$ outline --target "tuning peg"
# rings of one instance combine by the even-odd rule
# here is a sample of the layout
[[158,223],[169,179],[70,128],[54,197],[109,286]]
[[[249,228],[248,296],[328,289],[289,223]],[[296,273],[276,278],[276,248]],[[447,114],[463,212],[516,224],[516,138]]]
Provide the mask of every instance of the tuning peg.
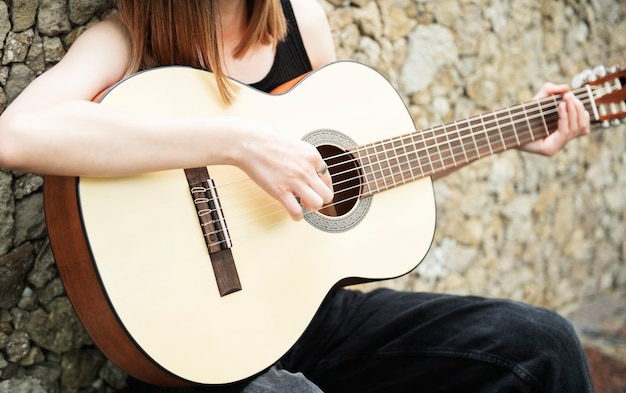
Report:
[[599,65],[595,67],[594,67],[593,71],[596,77],[598,78],[602,78],[606,76],[607,74],[607,70],[605,66],[603,65]]
[[574,76],[571,83],[572,87],[577,88],[581,87],[585,84],[591,81],[596,79],[596,76],[593,70],[588,69],[581,72]]

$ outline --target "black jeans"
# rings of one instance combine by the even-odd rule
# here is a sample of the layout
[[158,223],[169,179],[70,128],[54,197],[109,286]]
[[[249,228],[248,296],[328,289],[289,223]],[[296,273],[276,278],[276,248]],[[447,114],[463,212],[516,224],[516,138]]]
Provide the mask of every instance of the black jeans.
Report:
[[[309,327],[298,342],[280,361],[280,367],[293,373],[301,373],[325,392],[389,392],[393,393],[460,392],[554,392],[565,393],[594,392],[584,352],[576,335],[568,321],[551,311],[512,301],[425,293],[399,292],[383,289],[365,293],[337,288],[330,293]],[[204,387],[191,389],[195,392],[240,391],[242,385],[221,389]],[[268,391],[286,391],[278,386]]]

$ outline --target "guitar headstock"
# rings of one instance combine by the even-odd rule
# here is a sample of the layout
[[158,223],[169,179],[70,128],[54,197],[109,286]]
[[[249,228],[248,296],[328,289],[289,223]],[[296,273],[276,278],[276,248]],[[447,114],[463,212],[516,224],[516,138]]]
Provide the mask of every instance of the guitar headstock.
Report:
[[592,123],[598,123],[605,127],[626,123],[626,68],[612,67],[608,69],[603,66],[599,66],[591,70],[587,70],[577,75],[572,82],[573,86],[587,91],[590,98],[583,102],[590,113]]

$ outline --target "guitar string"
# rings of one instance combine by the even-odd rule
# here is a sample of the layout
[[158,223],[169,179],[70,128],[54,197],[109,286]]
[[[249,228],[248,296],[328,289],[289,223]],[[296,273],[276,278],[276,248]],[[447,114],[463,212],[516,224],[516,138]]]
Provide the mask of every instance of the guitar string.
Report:
[[[400,162],[399,158],[407,158],[411,156],[416,156],[425,151],[427,157],[430,150],[445,151],[452,151],[451,157],[442,155],[434,162],[426,163],[431,167],[431,171],[424,172],[422,168],[422,177],[429,176],[448,169],[459,162],[463,165],[481,157],[480,151],[489,149],[489,155],[493,154],[494,143],[489,139],[489,135],[495,135],[497,145],[501,143],[503,151],[513,146],[520,145],[533,140],[537,133],[530,123],[538,119],[543,120],[544,129],[547,125],[544,118],[555,113],[558,106],[556,95],[546,98],[538,107],[533,101],[518,105],[523,111],[513,112],[513,107],[493,112],[420,131],[421,140],[414,142],[415,133],[399,136],[385,141],[379,142],[361,147],[356,153],[365,150],[376,150],[373,154],[359,155],[358,158],[369,158],[384,155],[389,151],[405,150],[405,154],[395,154],[394,158],[399,164],[385,167],[373,172],[375,174],[401,167],[415,162],[417,160],[408,160]],[[531,136],[530,140],[519,141],[516,125],[523,125]],[[423,145],[423,148],[411,150],[407,152],[405,140],[412,139],[410,145]],[[511,121],[504,123],[498,120],[496,114],[506,112]],[[451,144],[461,141],[461,154],[457,154]],[[467,156],[467,145],[474,145],[475,155]],[[482,130],[464,136],[464,132],[476,128],[482,128]],[[592,101],[583,97],[582,104],[588,104]],[[428,143],[429,141],[445,139],[443,142]],[[451,132],[447,129],[454,124],[455,129]],[[459,124],[468,124],[468,127],[459,127]],[[530,112],[525,106],[533,105]],[[392,145],[391,149],[387,149],[384,145]],[[442,164],[440,167],[433,165],[438,162]],[[525,117],[519,118],[520,113],[524,113]],[[457,137],[450,138],[451,134],[459,135]],[[486,121],[484,117],[494,117]],[[498,130],[498,134],[493,134],[493,130]],[[510,139],[512,135],[515,139],[515,143]],[[351,155],[352,151],[341,155]],[[375,178],[384,179],[384,177],[372,176]],[[399,173],[393,172],[391,178]],[[581,88],[577,93],[584,92]],[[430,137],[423,136],[428,133]],[[380,165],[380,160],[375,161]],[[376,149],[377,146],[384,149]],[[447,148],[440,150],[442,146]],[[409,180],[415,180],[414,176]],[[546,129],[547,134],[551,133]],[[551,104],[546,107],[546,103]],[[531,117],[530,113],[535,113]],[[447,166],[444,161],[448,162]]]
[[[499,130],[504,127],[513,126],[514,129],[516,123],[525,121],[527,119],[532,120],[536,120],[538,116],[527,116],[521,119],[512,119],[516,115],[520,115],[517,113],[510,113],[509,116],[513,122],[498,124],[498,120],[494,118],[490,121],[480,123],[485,125],[484,130],[479,132],[474,133],[474,135],[484,134],[486,135],[495,129]],[[453,142],[460,140],[472,138],[472,135],[461,135],[462,132],[472,128],[471,126],[466,128],[456,128],[454,133],[460,136],[457,138],[449,138],[449,133],[443,135],[447,137],[446,142],[434,144],[429,144],[423,149],[417,150],[401,155],[397,155],[397,157],[405,157],[409,155],[415,155],[415,153],[419,153],[425,150],[429,150],[434,148],[438,145],[449,145]],[[425,144],[431,140],[442,136],[436,134],[437,131],[444,130],[452,124],[458,125],[460,123],[465,122],[469,123],[469,121],[477,118],[468,118],[470,119],[461,120],[453,123],[419,131],[423,134],[429,132],[434,136],[431,138],[423,138],[421,143]],[[351,151],[346,153],[342,153],[333,157],[328,157],[327,160],[335,159],[344,157],[348,155],[352,155]],[[396,137],[397,140],[407,139],[407,135]],[[464,142],[462,147],[460,148],[464,150],[463,155],[465,156],[466,150],[463,148],[468,144]],[[478,146],[478,151],[489,145],[485,144],[485,145]],[[555,100],[548,97],[547,101],[553,104]],[[494,122],[495,119],[496,127],[486,127]],[[451,156],[454,162],[459,154]],[[539,113],[539,118],[545,117],[544,113]],[[493,114],[489,113],[483,115],[494,115],[499,112],[494,112]],[[378,144],[382,145],[389,142],[384,141]],[[360,156],[366,158],[370,157],[373,155]],[[520,106],[524,105],[525,106],[533,102],[518,105]],[[445,156],[443,158],[447,160],[451,158],[450,157]],[[527,108],[523,108],[524,112],[528,112]],[[330,165],[331,170],[336,165]],[[334,175],[346,174],[340,172]],[[335,183],[333,184],[336,185],[341,184],[341,182]],[[348,179],[345,181],[350,181],[354,179]],[[540,112],[543,110],[540,107]],[[392,138],[391,143],[394,141]],[[591,101],[585,101],[588,103]],[[501,110],[502,113],[505,110]],[[552,114],[553,112],[546,114]],[[356,161],[355,159],[350,161]],[[464,161],[463,159],[458,161]],[[412,161],[408,161],[410,164]],[[342,163],[337,165],[342,165]]]
[[[459,134],[459,138],[453,139],[448,139],[439,145],[449,145],[450,142],[461,140],[463,145],[462,150],[468,143],[462,140],[469,138],[466,136],[462,136],[461,132],[469,130],[477,126],[471,127],[471,120],[476,120],[482,116],[490,116],[498,113],[502,113],[506,110],[512,120],[507,123],[502,123],[493,127],[487,125],[494,123],[499,124],[496,118],[486,122],[482,118],[480,124],[484,129],[483,131],[475,133],[488,135],[488,131],[492,131],[504,127],[513,126],[512,133],[507,133],[506,137],[502,136],[506,146],[502,146],[506,149],[506,148],[513,138],[517,141],[513,145],[520,145],[533,140],[533,135],[530,135],[524,139],[519,140],[519,135],[516,135],[515,125],[518,123],[527,123],[531,120],[539,118],[543,119],[548,115],[554,114],[558,105],[557,100],[558,96],[551,96],[543,99],[532,101],[508,108],[474,117],[448,124],[447,126],[453,124],[458,125],[458,123],[466,122],[470,127],[455,129],[455,133]],[[442,126],[434,127],[430,129],[422,130],[422,132],[430,132],[433,136],[430,138],[423,138],[423,142],[425,145],[427,140],[437,139],[438,136],[435,131],[442,130],[446,133],[446,124]],[[489,145],[490,140],[482,139],[488,143],[479,146],[476,145],[475,138],[468,144],[473,145],[479,150]],[[255,219],[261,218],[265,219],[274,214],[273,212],[269,212],[260,217],[257,215]],[[454,154],[449,157],[445,157],[446,161],[452,158],[456,160],[455,156],[459,156],[452,150],[449,150]],[[524,118],[516,119],[513,117],[521,113],[525,113],[527,114]],[[270,205],[278,206],[278,202],[272,201],[261,208],[264,208]],[[352,155],[352,152],[336,155],[335,158],[341,158],[341,156]],[[469,162],[480,157],[479,151],[477,156],[473,156],[471,160],[459,160]],[[388,141],[380,142],[379,145],[384,146],[395,139],[392,139]],[[534,109],[530,112],[525,107],[532,104]],[[342,201],[335,201],[332,205],[348,201],[347,199]],[[401,140],[407,137],[406,135],[395,138]],[[583,99],[583,103],[587,104],[592,101]],[[276,212],[285,215],[282,211],[282,207]],[[419,152],[419,150],[407,154],[413,155]],[[306,211],[304,215],[313,214],[313,212]],[[433,147],[431,146],[421,150],[426,150],[433,149]],[[533,116],[528,116],[528,113],[535,113]],[[584,89],[577,89],[578,92],[584,91]],[[360,196],[349,198],[350,199],[360,198]],[[385,170],[380,170],[376,172],[382,173]],[[347,191],[349,189],[343,189],[341,192]],[[387,170],[394,168],[391,165]],[[515,109],[514,108],[522,108],[520,113],[519,109]],[[466,156],[465,150],[462,156]],[[403,166],[400,164],[395,166],[398,167]],[[447,169],[444,164],[443,170]],[[420,177],[427,177],[427,174]],[[335,185],[341,183],[341,182],[332,184]],[[532,134],[532,130],[530,130],[529,134]],[[513,113],[514,109],[517,113]],[[411,163],[410,159],[407,163]],[[411,180],[415,180],[414,176]],[[397,149],[394,146],[394,151]],[[355,187],[360,187],[360,184]],[[549,106],[545,107],[547,103]],[[362,178],[364,176],[357,176]],[[244,213],[248,214],[249,212]],[[351,180],[355,179],[347,179]]]
[[[257,215],[246,223],[244,223],[244,228],[252,228],[255,221],[260,222],[263,220],[267,220],[273,216],[280,215],[284,215],[284,211],[277,203],[272,200],[270,203],[278,207],[270,212],[266,213],[262,216]],[[270,225],[266,225],[263,227],[254,231],[249,231],[242,237],[254,235],[256,233],[265,230],[274,225],[278,225],[278,222],[274,222],[276,223]],[[313,214],[310,212],[305,212],[305,215]],[[358,196],[357,196],[349,199],[358,199]]]
[[[523,139],[520,141],[516,141],[520,144],[522,144],[528,142],[532,140],[532,138],[530,139]],[[548,114],[553,114],[554,112],[554,110],[550,111],[545,111],[547,115]],[[515,122],[519,122],[525,120],[523,119],[518,119],[513,123],[510,124],[515,124]],[[305,212],[305,215],[312,214],[314,214],[311,212]],[[280,213],[280,209],[279,211],[276,213]]]
[[[551,104],[550,109],[545,110],[544,112],[540,106],[539,109],[538,107],[540,116],[542,118],[548,115],[554,114],[556,106],[557,105],[553,105],[557,102],[556,101],[554,98],[547,100],[542,104],[544,104],[547,102]],[[508,133],[506,139],[511,140],[511,136],[515,137],[517,143],[515,144],[522,144],[531,141],[533,136],[531,135],[530,134],[530,139],[527,138],[520,141],[516,135]],[[525,122],[528,120],[525,118],[519,119],[515,119],[511,116],[512,121],[508,123],[504,123],[501,125],[495,127],[501,127],[507,125],[513,125],[515,128],[515,124],[521,122]],[[434,136],[436,139],[436,134],[433,132],[437,129],[443,129],[445,132],[445,127],[435,127],[435,128],[428,130],[423,130],[426,131],[430,131]],[[520,104],[520,106],[524,109],[522,110],[528,113],[528,110],[525,108]],[[264,218],[268,217],[267,216],[272,214],[271,212],[269,213],[264,215]],[[343,202],[341,201],[337,201],[333,204],[337,204]],[[493,130],[494,128],[490,126],[488,130]],[[309,214],[313,214],[310,212],[305,212],[305,215]],[[358,198],[361,196],[355,196],[357,197],[349,198],[351,199]],[[482,145],[480,146],[475,146],[479,148],[487,145]],[[269,204],[276,205],[278,204],[277,203],[271,203]],[[460,137],[461,140],[465,139],[465,137]],[[476,143],[473,139],[472,141],[474,145]],[[537,108],[534,108],[535,113],[537,109]],[[487,141],[486,140],[487,144],[489,143],[488,139]],[[473,127],[470,127],[466,129],[470,129]],[[459,130],[464,131],[462,128]],[[462,144],[467,145],[465,142]],[[535,119],[538,116],[534,116]],[[484,134],[487,131],[483,131]],[[385,143],[381,143],[382,146]],[[356,186],[360,188],[360,185]],[[383,170],[379,171],[377,172],[383,172],[381,171]],[[341,190],[343,191],[341,192],[345,191],[347,190]],[[515,129],[512,130],[515,132]],[[475,158],[477,157],[473,157],[471,158]],[[423,139],[426,140],[426,138]],[[425,149],[428,150],[428,148]],[[447,140],[446,143],[447,145]],[[246,214],[248,213],[247,211]]]
[[[422,130],[421,133],[429,132],[434,136],[427,138],[423,138],[423,142],[419,142],[425,144],[425,148],[416,150],[396,156],[400,158],[407,157],[410,155],[416,155],[424,151],[430,150],[435,148],[433,144],[426,143],[439,137],[435,132],[442,129],[445,130],[445,126],[441,126],[430,130]],[[497,119],[495,119],[496,127],[489,126],[494,120],[481,123],[485,125],[485,129],[477,134],[483,134],[487,135],[489,131],[491,131],[512,125],[515,127],[515,124],[526,120],[526,118],[522,119],[518,119],[511,122],[498,124]],[[459,138],[449,138],[439,145],[448,145],[450,143],[470,138],[472,136],[464,136],[460,134],[467,129],[471,129],[471,127],[465,128],[458,128],[459,132],[455,130],[455,134],[459,135]],[[351,156],[354,152],[349,152],[347,153],[342,153],[333,157],[326,158],[328,160]],[[342,181],[333,183],[333,186],[340,185],[343,183],[352,181],[356,178],[350,178]],[[455,154],[452,156],[441,156],[448,161],[451,157],[455,162],[459,154]],[[555,112],[542,111],[540,109],[539,117],[543,118],[544,114],[552,114]],[[333,175],[337,176],[345,174],[355,170],[351,169],[345,172],[339,172]],[[362,158],[366,158],[378,155],[381,152],[374,154],[359,156]],[[403,136],[397,137],[398,140],[406,139],[407,135]],[[342,165],[346,162],[329,166],[330,169],[338,165]],[[385,170],[382,169],[374,172],[374,174],[383,172]],[[479,149],[489,145],[487,144],[481,144]],[[379,144],[382,145],[391,143],[386,141]],[[464,151],[463,156],[467,151],[462,145],[461,147]],[[532,120],[538,118],[535,116],[528,118]],[[414,162],[416,160],[408,160],[406,163]],[[399,164],[394,166],[396,167],[400,167],[404,164]],[[356,162],[358,159],[351,159],[350,161]],[[506,139],[510,139],[510,135],[508,133]],[[467,146],[467,142],[463,142],[463,146]],[[394,165],[387,168],[393,170]],[[366,150],[363,148],[355,152]],[[429,175],[428,173],[424,173],[424,177]],[[340,191],[345,191],[348,189],[343,189]],[[363,176],[358,177],[363,179]]]
[[[432,175],[460,165],[464,165],[481,157],[481,151],[489,149],[491,154],[493,153],[489,136],[494,130],[498,130],[500,138],[496,137],[497,143],[502,145],[503,152],[512,146],[518,146],[532,141],[537,133],[530,125],[534,120],[541,119],[546,127],[545,118],[557,112],[558,104],[557,99],[553,96],[545,98],[540,106],[531,106],[532,112],[525,108],[534,102],[529,102],[518,105],[523,110],[513,113],[513,106],[509,115],[510,122],[502,123],[495,117],[498,112],[490,113],[421,131],[423,133],[429,133],[430,137],[424,137],[418,143],[412,142],[413,145],[418,144],[426,147],[395,156],[401,158],[406,158],[410,156],[417,156],[419,152],[434,150],[440,151],[439,147],[445,146],[444,152],[451,152],[452,156],[440,155],[439,160],[431,161],[426,165],[431,167],[431,171],[425,171],[421,167],[422,175],[418,177],[411,175],[409,180]],[[398,176],[398,172],[393,170],[415,162],[416,160],[408,160],[404,163],[397,159],[398,164],[379,169],[373,173],[378,174],[386,171],[391,172],[391,176],[386,176],[394,182],[393,178]],[[391,151],[397,151],[398,147],[393,143],[414,137],[409,135],[387,141],[379,142],[378,146],[392,145]],[[516,125],[522,125],[528,129],[525,139],[520,140]],[[471,135],[462,135],[464,131],[473,128],[482,128],[484,129]],[[457,153],[451,144],[460,140],[462,153]],[[431,144],[425,142],[445,138],[444,142]],[[591,103],[591,99],[583,97],[581,101],[585,104]],[[473,152],[468,153],[466,146],[473,145]],[[455,130],[450,132],[446,129],[455,124]],[[509,131],[502,135],[502,129],[509,127]],[[449,134],[457,134],[459,138],[450,138]],[[520,112],[527,114],[523,118],[518,118]],[[458,125],[466,123],[469,127],[458,127]],[[577,93],[585,92],[583,88],[575,91]],[[378,150],[373,156],[383,155]],[[488,116],[494,117],[487,121],[483,120]],[[434,165],[438,161],[442,166]],[[528,113],[535,113],[531,117]],[[417,161],[423,160],[419,156]],[[482,143],[478,146],[477,141]],[[443,130],[443,135],[439,132]]]
[[[523,144],[532,140],[532,135],[531,135],[529,140],[528,138],[520,140],[517,140],[517,144],[519,145]],[[516,119],[515,121],[511,123],[506,123],[515,125],[518,122],[522,122],[526,119]],[[552,111],[548,110],[544,111],[547,112],[544,114],[552,114],[554,113],[554,109]],[[311,214],[315,214],[312,212],[305,212],[305,215]],[[509,140],[511,135],[516,136],[512,134],[507,134],[507,137]],[[276,213],[281,213],[283,209],[279,209]],[[591,102],[588,100],[582,100],[587,102],[585,103],[587,103]],[[264,215],[267,217],[268,215],[269,214]],[[541,112],[541,110],[543,109],[539,108]],[[542,118],[544,117],[542,113]],[[552,107],[556,108],[556,106]],[[429,131],[433,131],[435,130],[431,130]],[[484,144],[483,146],[480,147],[484,147]],[[357,197],[354,198],[358,198],[358,195]],[[283,214],[280,215],[284,215],[284,212]],[[277,224],[272,224],[274,225],[278,224],[276,223]],[[275,202],[274,205],[276,205]],[[268,213],[271,214],[273,213]]]
[[[255,206],[255,208],[239,214],[240,215],[245,215],[252,218],[243,224],[244,227],[252,228],[255,221],[261,222],[276,215],[285,216],[284,209],[275,201],[270,199],[269,203],[262,206]],[[338,201],[335,201],[331,204],[324,207],[337,205],[341,203],[351,202],[360,198],[360,194],[349,198]],[[253,235],[279,223],[275,222],[274,224],[266,224],[265,226],[254,231],[251,231],[245,235],[248,236]],[[250,214],[250,212],[255,213],[270,206],[276,207],[275,209],[260,216],[258,215]],[[532,141],[532,137],[528,137],[525,139],[521,139],[520,142],[524,143]],[[316,212],[305,211],[304,215],[307,216]],[[345,192],[351,190],[348,188],[338,191],[341,192]],[[265,196],[261,194],[261,196],[253,198],[247,202],[249,202],[253,199],[257,199]],[[515,138],[514,137],[508,136],[509,141]],[[364,178],[363,174],[356,177],[359,178]],[[218,198],[223,199],[225,195],[222,195]],[[360,188],[360,184],[353,187]],[[332,184],[335,186],[341,182]],[[383,172],[381,170],[377,172]],[[254,188],[254,184],[251,188]]]

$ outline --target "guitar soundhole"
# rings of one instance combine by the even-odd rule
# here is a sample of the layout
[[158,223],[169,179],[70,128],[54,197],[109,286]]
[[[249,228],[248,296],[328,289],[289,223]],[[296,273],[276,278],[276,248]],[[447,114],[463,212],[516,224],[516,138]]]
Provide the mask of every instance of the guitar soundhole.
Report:
[[332,203],[320,210],[320,213],[329,217],[339,217],[348,214],[355,206],[359,199],[360,188],[360,173],[353,156],[348,154],[343,150],[335,146],[329,145],[324,145],[316,147],[327,163],[333,183],[334,191],[334,198]]
[[329,129],[320,129],[310,132],[302,138],[316,147],[326,162],[332,179],[334,191],[334,197],[333,202],[316,212],[305,212],[304,219],[313,226],[323,231],[334,233],[348,231],[356,226],[364,219],[372,203],[372,197],[361,197],[361,177],[360,162],[349,152],[357,146],[356,142],[342,132]]

